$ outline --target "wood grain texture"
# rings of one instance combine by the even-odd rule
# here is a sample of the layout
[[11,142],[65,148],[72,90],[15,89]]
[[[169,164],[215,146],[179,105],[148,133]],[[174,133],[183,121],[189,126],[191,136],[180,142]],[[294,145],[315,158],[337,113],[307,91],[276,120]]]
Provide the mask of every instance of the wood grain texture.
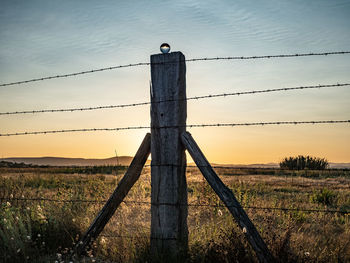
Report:
[[95,240],[102,231],[105,226],[127,194],[131,188],[139,178],[142,170],[145,164],[150,153],[151,141],[151,134],[147,133],[144,139],[137,152],[124,176],[110,197],[89,228],[82,238],[77,244],[75,253],[79,255],[83,254],[86,248],[90,245],[91,241]]
[[190,133],[184,132],[181,137],[183,143],[195,162],[198,167],[209,184],[224,203],[227,207],[237,222],[239,226],[242,230],[256,254],[258,258],[259,262],[276,262],[260,235],[251,221],[240,204],[235,197],[233,193],[220,179],[215,172],[211,166],[192,137]]
[[[188,237],[187,218],[187,186],[185,174],[186,168],[186,159],[185,150],[180,138],[181,133],[185,131],[187,113],[186,92],[186,75],[185,58],[181,52],[172,52],[174,53],[151,55],[151,76],[152,80],[151,93],[151,153],[152,157],[151,182],[152,189],[151,198],[152,202],[151,213],[151,251],[154,256],[162,256],[164,260],[175,260],[187,250]],[[161,103],[154,103],[155,101],[174,100]],[[172,126],[172,128],[158,128]]]

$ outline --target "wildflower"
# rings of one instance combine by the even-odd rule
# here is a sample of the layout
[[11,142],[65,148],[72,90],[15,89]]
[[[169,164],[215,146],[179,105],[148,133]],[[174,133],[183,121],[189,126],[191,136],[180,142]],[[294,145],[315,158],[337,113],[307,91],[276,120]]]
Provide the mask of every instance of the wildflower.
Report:
[[19,249],[21,248],[17,249],[17,253],[20,253],[21,249]]
[[242,231],[244,232],[242,233],[247,233],[247,231],[246,227],[243,227]]
[[43,215],[43,211],[40,205],[38,205],[37,208],[37,215],[41,220],[46,221],[46,218],[44,214]]
[[77,220],[74,218],[73,217],[72,222],[75,222]]
[[305,254],[304,252],[305,256],[308,256],[306,257],[310,256],[310,252],[305,252]]
[[5,218],[3,220],[5,224],[7,221],[7,219]]
[[26,207],[27,210],[30,210],[30,207]]
[[19,217],[17,215],[16,218],[17,222],[19,219]]
[[12,240],[14,240],[14,237],[9,238]]
[[218,215],[221,216],[224,214],[222,212],[219,208],[218,210]]
[[45,242],[43,240],[42,245],[45,246]]
[[12,203],[8,202],[5,204],[9,207],[12,205],[10,204]]
[[101,243],[106,243],[106,239],[102,237],[101,239]]
[[39,234],[36,236],[39,238],[42,236]]
[[82,245],[84,243],[81,241],[79,241],[79,244]]
[[26,197],[22,194],[22,196],[20,197],[24,198]]
[[10,198],[13,198],[13,194],[10,194]]
[[57,258],[60,260],[62,256],[62,254],[58,253],[57,254]]
[[28,235],[27,238],[29,240],[32,238]]

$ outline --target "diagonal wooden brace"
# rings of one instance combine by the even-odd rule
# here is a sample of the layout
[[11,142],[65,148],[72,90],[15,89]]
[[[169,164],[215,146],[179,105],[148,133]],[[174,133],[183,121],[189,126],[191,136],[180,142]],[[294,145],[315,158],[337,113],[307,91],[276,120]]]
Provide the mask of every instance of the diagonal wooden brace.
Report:
[[181,136],[182,142],[192,157],[194,161],[209,184],[224,203],[231,213],[237,222],[239,226],[242,230],[256,254],[258,258],[259,262],[267,263],[270,262],[276,262],[260,235],[240,204],[235,197],[232,191],[222,182],[209,163],[203,154],[193,138],[189,132],[183,132]]
[[142,170],[145,164],[150,153],[151,143],[151,134],[147,133],[144,139],[137,152],[124,176],[112,194],[87,231],[78,243],[75,249],[75,253],[80,256],[84,251],[87,246],[90,245],[91,241],[95,240],[102,231],[105,226],[127,194],[131,188],[139,178]]

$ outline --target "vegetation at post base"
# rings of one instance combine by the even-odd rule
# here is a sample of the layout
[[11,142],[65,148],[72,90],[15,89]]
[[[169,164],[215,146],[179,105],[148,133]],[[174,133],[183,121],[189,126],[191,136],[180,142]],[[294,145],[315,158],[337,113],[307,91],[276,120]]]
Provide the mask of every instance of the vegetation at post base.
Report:
[[322,170],[327,169],[329,165],[328,161],[324,158],[320,158],[316,157],[299,155],[300,156],[292,157],[287,157],[283,159],[280,163],[280,168],[282,169],[297,170],[302,170],[306,169],[313,170]]

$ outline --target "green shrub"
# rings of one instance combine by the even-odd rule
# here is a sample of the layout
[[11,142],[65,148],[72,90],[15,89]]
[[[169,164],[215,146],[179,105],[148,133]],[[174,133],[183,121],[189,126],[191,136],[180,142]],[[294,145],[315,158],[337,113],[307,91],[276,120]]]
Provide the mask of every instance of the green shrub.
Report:
[[336,196],[334,192],[326,188],[324,188],[318,192],[314,192],[312,196],[310,198],[313,203],[317,203],[325,205],[332,205],[334,201],[335,197]]

